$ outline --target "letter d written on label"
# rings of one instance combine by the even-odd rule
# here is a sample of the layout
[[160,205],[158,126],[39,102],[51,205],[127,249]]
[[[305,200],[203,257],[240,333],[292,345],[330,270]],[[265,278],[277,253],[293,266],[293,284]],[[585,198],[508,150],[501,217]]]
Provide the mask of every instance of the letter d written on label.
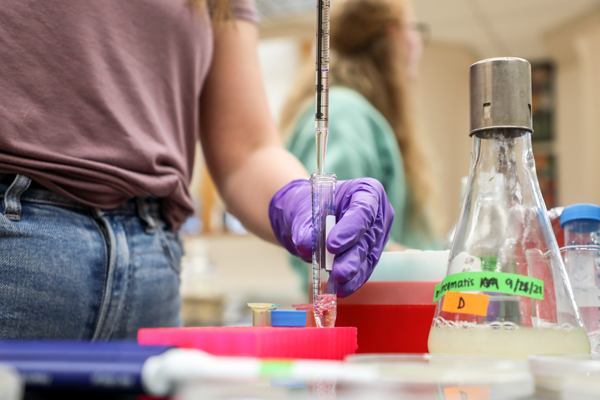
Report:
[[443,302],[442,311],[457,313],[486,316],[489,302],[490,296],[486,295],[455,292],[446,292]]

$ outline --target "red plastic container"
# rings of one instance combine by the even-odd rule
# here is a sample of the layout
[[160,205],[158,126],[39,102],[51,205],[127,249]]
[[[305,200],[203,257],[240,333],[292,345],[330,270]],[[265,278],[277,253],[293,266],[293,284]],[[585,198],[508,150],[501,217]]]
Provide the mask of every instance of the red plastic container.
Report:
[[427,341],[436,306],[433,302],[434,288],[438,282],[367,282],[357,292],[345,299],[338,299],[338,313],[336,323],[336,327],[356,327],[358,331],[358,346],[357,353],[428,353]]
[[296,328],[274,327],[199,327],[197,328],[157,328],[139,329],[138,334],[138,343],[145,345],[170,345],[182,348],[193,348],[203,350],[213,355],[226,356],[241,356],[267,358],[322,359],[333,360],[343,360],[347,355],[355,354],[357,347],[357,329],[352,327],[338,328]]

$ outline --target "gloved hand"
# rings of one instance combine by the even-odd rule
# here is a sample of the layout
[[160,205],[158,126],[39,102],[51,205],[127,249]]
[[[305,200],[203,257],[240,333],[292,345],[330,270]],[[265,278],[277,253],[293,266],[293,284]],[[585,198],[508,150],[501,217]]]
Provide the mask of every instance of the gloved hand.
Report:
[[[335,255],[332,276],[337,283],[337,292],[339,297],[345,297],[353,293],[367,281],[378,262],[388,238],[394,215],[394,211],[380,182],[370,177],[337,182],[335,190],[336,219],[337,223],[327,238],[327,250]],[[270,203],[269,216],[273,230],[279,242],[292,254],[300,257],[307,262],[311,262],[312,248],[312,226],[311,189],[309,180],[296,180],[289,183],[275,194]]]

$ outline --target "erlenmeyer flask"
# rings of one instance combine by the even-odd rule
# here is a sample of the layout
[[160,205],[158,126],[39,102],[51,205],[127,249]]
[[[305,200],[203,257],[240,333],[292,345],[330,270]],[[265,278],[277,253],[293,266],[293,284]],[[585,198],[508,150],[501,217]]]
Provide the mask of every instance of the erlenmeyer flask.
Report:
[[470,67],[472,157],[468,187],[449,259],[447,278],[436,288],[437,308],[429,338],[430,353],[480,354],[518,357],[525,357],[530,354],[557,353],[589,353],[590,347],[569,283],[536,177],[531,141],[531,81],[530,64],[525,60],[514,58],[497,58],[480,61]]

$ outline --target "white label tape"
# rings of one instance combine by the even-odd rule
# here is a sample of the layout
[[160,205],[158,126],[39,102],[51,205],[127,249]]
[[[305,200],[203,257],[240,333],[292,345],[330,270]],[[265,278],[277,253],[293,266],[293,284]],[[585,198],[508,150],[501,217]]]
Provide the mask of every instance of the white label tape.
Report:
[[[325,226],[326,230],[326,242],[332,228],[335,226],[336,222],[336,217],[333,215],[330,215],[326,216]],[[327,271],[332,271],[332,269],[334,258],[334,254],[331,254],[326,248],[326,266],[325,266]]]

